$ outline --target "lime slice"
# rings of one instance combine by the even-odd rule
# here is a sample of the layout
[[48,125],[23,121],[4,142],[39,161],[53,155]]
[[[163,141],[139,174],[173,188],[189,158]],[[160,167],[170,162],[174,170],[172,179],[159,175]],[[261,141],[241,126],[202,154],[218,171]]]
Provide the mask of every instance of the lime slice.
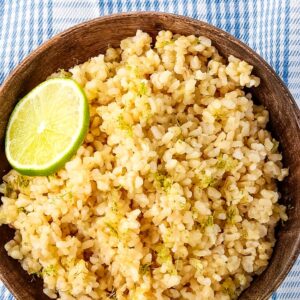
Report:
[[25,175],[50,175],[63,166],[76,152],[83,141],[89,125],[89,112],[88,103],[84,92],[76,82],[70,79],[58,78],[47,80],[39,85],[26,95],[16,106],[10,118],[6,134],[5,149],[7,159],[14,169]]

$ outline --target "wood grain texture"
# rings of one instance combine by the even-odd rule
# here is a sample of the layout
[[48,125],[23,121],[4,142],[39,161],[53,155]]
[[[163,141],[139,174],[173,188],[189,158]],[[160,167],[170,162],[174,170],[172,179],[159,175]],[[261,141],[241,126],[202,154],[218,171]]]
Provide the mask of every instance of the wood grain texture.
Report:
[[[252,91],[256,100],[266,106],[270,113],[270,127],[274,136],[280,141],[284,158],[284,164],[290,168],[290,174],[280,187],[282,194],[282,202],[289,205],[288,213],[289,219],[284,227],[279,227],[277,231],[278,240],[270,263],[266,271],[254,280],[250,287],[241,295],[239,299],[260,300],[267,299],[279,285],[287,274],[299,254],[300,238],[300,157],[299,153],[300,145],[300,114],[296,104],[289,92],[280,79],[261,57],[248,47],[230,35],[206,23],[184,17],[169,14],[149,12],[140,13],[134,13],[114,15],[100,18],[78,25],[60,34],[44,44],[23,61],[13,72],[3,85],[0,91],[0,174],[6,173],[9,167],[4,155],[4,135],[7,122],[10,114],[17,101],[34,87],[59,68],[69,68],[105,51],[108,45],[117,46],[123,38],[134,35],[137,29],[141,29],[155,37],[158,31],[165,29],[185,35],[193,34],[207,36],[226,58],[231,54],[248,62],[254,66],[254,73],[261,78],[261,85]],[[38,300],[49,299],[42,292],[42,284],[40,280],[34,281],[23,271],[18,262],[8,257],[3,245],[12,237],[13,231],[6,226],[1,226],[0,231],[0,277],[18,300]]]

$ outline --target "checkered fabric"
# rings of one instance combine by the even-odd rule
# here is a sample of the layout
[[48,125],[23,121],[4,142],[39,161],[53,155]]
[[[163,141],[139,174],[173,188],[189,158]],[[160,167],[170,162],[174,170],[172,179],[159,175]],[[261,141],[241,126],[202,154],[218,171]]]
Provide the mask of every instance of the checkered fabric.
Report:
[[[247,44],[263,57],[274,69],[287,85],[299,105],[300,105],[300,8],[300,0],[0,0],[0,85],[12,70],[20,61],[41,44],[56,34],[76,24],[99,16],[122,12],[135,11],[160,11],[186,15],[212,24],[230,33]],[[273,295],[271,299],[284,300],[300,299],[300,257],[281,286]],[[0,281],[0,300],[10,300],[15,299]]]

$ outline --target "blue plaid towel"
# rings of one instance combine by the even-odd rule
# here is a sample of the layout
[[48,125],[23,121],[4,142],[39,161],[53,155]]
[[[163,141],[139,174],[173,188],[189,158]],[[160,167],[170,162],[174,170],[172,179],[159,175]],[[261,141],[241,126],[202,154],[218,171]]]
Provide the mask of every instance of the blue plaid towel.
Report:
[[[188,16],[208,22],[230,33],[243,41],[261,55],[274,69],[285,82],[299,105],[300,105],[300,86],[299,82],[300,74],[300,0],[295,0],[0,0],[0,85],[19,62],[39,45],[56,34],[74,25],[92,18],[113,13],[133,11],[143,11],[148,10],[169,12]],[[300,299],[300,258],[298,260],[280,288],[273,294],[272,299],[288,300]],[[13,298],[7,289],[0,283],[0,300],[12,300]]]

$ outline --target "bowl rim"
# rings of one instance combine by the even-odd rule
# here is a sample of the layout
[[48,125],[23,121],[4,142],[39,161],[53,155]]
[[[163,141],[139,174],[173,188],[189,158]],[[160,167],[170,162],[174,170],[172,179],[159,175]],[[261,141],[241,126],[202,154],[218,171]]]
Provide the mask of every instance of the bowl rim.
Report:
[[[281,90],[280,92],[285,94],[293,113],[297,126],[298,131],[300,132],[300,110],[294,98],[279,75],[275,71],[260,55],[242,41],[225,31],[209,23],[190,17],[172,13],[152,11],[134,11],[130,12],[116,13],[110,15],[100,16],[74,25],[53,36],[49,39],[45,41],[29,54],[19,63],[14,68],[8,75],[0,87],[0,95],[6,92],[10,87],[10,81],[20,72],[26,69],[31,63],[37,55],[45,51],[66,35],[71,34],[82,27],[89,26],[91,27],[100,22],[107,22],[128,17],[139,17],[143,16],[168,18],[198,26],[206,26],[221,35],[226,39],[228,39],[234,44],[246,51],[251,53],[254,58],[260,61],[265,70],[269,75],[277,80]],[[289,260],[285,266],[284,270],[273,282],[271,290],[264,294],[263,298],[266,299],[276,290],[286,277],[300,254],[300,236],[299,234],[296,243],[296,247],[294,247]],[[14,296],[18,299],[20,298],[15,290],[13,283],[8,281],[0,271],[0,279]],[[265,271],[269,268],[267,267]]]

